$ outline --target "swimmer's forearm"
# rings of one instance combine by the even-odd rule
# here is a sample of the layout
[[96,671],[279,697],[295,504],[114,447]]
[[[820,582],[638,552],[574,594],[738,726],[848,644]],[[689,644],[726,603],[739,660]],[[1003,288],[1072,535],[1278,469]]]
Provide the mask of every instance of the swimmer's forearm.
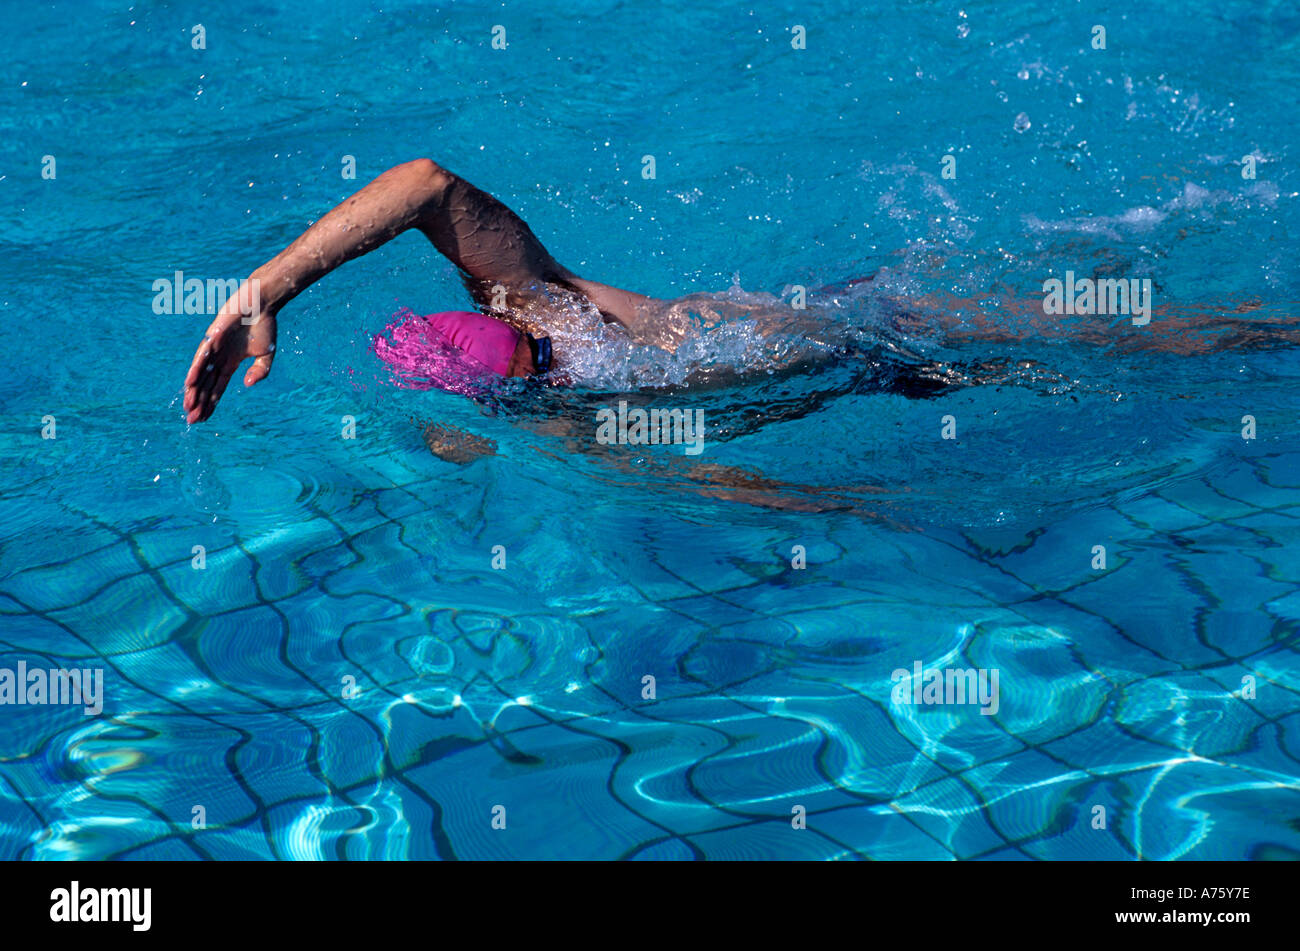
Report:
[[336,268],[379,247],[415,225],[433,204],[441,201],[445,183],[426,159],[394,166],[315,222],[285,250],[253,272],[250,278],[257,279],[263,305],[274,313],[311,285]]
[[450,175],[428,160],[423,158],[389,170],[312,225],[284,251],[258,269],[222,307],[196,349],[184,382],[183,406],[190,424],[210,417],[242,361],[254,360],[244,377],[244,386],[252,386],[268,376],[275,358],[278,311],[295,296],[336,267],[379,246],[413,226],[436,227],[450,202]]

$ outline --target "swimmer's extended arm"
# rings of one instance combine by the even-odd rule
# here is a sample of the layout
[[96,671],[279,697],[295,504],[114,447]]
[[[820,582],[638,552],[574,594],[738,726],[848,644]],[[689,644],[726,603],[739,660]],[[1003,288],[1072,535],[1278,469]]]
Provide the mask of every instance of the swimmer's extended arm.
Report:
[[[558,264],[519,217],[496,199],[428,159],[420,159],[391,168],[313,224],[286,249],[254,272],[239,294],[233,295],[211,324],[194,357],[185,380],[184,405],[189,423],[209,418],[239,364],[251,357],[255,361],[243,378],[248,387],[267,377],[275,357],[276,315],[283,306],[316,281],[344,263],[377,248],[408,229],[417,228],[463,273],[471,291],[484,300],[497,283],[514,292],[546,281],[569,286],[588,297],[608,320],[627,325],[637,337],[646,305],[656,303],[650,298],[583,280]],[[256,280],[261,302],[255,305],[251,287]]]
[[[277,314],[283,306],[317,280],[340,265],[373,250],[414,225],[441,199],[441,183],[432,173],[433,163],[412,162],[389,170],[313,224],[285,250],[254,271],[238,295],[233,295],[210,325],[195,354],[185,381],[183,405],[190,423],[209,419],[237,367],[250,356],[255,360],[243,378],[245,386],[252,386],[268,375],[274,359]],[[241,321],[241,307],[247,318]]]

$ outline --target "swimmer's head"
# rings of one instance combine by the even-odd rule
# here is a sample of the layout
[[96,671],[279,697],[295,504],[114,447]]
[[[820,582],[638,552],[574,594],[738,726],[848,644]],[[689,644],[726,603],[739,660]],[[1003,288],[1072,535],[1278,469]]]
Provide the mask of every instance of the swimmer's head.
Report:
[[466,357],[495,374],[502,376],[525,376],[534,372],[533,360],[526,336],[501,320],[481,314],[468,312],[442,312],[425,317],[431,331],[438,334]]
[[[493,317],[471,312],[443,312],[421,317],[407,311],[404,321],[388,326],[391,341],[381,335],[375,339],[375,352],[412,386],[419,388],[435,387],[464,394],[475,392],[498,377],[523,377],[546,372],[550,364],[550,342],[548,338],[534,338]],[[428,380],[427,387],[416,380]]]

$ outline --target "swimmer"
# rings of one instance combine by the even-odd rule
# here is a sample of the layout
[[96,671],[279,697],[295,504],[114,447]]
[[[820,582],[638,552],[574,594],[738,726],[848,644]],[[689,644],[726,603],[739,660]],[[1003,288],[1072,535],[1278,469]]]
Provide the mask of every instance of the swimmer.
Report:
[[[246,359],[253,361],[242,380],[250,388],[268,376],[276,355],[277,314],[289,301],[334,269],[377,248],[410,229],[420,230],[457,268],[477,306],[494,313],[447,312],[412,318],[395,329],[408,348],[393,348],[377,341],[376,351],[397,370],[413,370],[411,354],[434,367],[433,384],[457,392],[470,392],[478,376],[526,377],[550,372],[550,379],[563,381],[565,367],[586,338],[574,315],[594,311],[604,323],[619,326],[633,343],[674,351],[697,327],[693,314],[705,325],[741,317],[751,321],[759,340],[778,333],[807,347],[785,347],[785,369],[835,353],[837,341],[824,322],[786,306],[752,305],[700,293],[669,302],[582,278],[557,262],[519,217],[495,198],[426,158],[393,167],[314,223],[285,250],[254,271],[213,320],[194,355],[184,382],[183,408],[190,424],[210,418],[235,372]],[[981,343],[1020,341],[1037,335],[1071,335],[1097,343],[1186,354],[1233,347],[1265,346],[1300,339],[1294,317],[1275,324],[1230,318],[1220,309],[1187,313],[1158,332],[1084,324],[1044,326],[1041,300],[994,300],[994,320],[987,317],[987,301],[931,294],[909,301],[884,300],[896,310],[892,322],[899,327],[931,320],[955,337]],[[948,386],[1005,381],[1002,370],[955,374],[952,365],[919,362],[908,368],[915,395],[932,395]],[[1155,308],[1154,317],[1173,316],[1173,307]],[[1190,338],[1185,331],[1208,328],[1209,334]],[[973,323],[957,317],[958,313],[975,314]],[[1009,325],[1007,317],[1021,318],[1020,328]]]

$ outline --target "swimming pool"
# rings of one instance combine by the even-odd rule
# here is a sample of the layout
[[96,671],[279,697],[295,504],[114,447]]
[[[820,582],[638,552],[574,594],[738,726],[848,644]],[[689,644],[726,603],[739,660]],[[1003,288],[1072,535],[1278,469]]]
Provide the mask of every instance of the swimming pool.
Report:
[[[242,2],[210,7],[78,4],[10,9],[0,96],[1,261],[0,668],[101,668],[103,714],[38,703],[0,707],[0,856],[7,858],[1300,858],[1300,679],[1296,672],[1300,482],[1295,345],[1169,353],[1036,334],[1016,344],[916,342],[947,365],[1029,361],[1042,371],[911,400],[842,365],[797,380],[765,379],[711,394],[664,394],[705,412],[706,448],[580,445],[530,423],[569,404],[554,392],[534,411],[394,387],[369,345],[398,309],[453,310],[469,303],[453,272],[426,241],[410,234],[317,284],[282,313],[276,371],[254,391],[230,391],[210,423],[184,425],[178,388],[207,316],[154,313],[155,280],[242,277],[362,183],[393,164],[426,154],[499,196],[578,274],[663,297],[735,287],[778,295],[882,272],[900,294],[1032,295],[1067,270],[1151,281],[1157,305],[1261,320],[1295,313],[1299,14],[1286,4],[909,4],[882,13],[835,1],[797,18],[740,5],[361,3],[344,0],[313,13]],[[996,705],[908,702],[917,668],[997,673]],[[495,454],[462,467],[431,457],[412,416],[457,426],[495,444]],[[700,478],[701,464],[755,473],[747,487]],[[870,296],[844,289],[845,315]]]

